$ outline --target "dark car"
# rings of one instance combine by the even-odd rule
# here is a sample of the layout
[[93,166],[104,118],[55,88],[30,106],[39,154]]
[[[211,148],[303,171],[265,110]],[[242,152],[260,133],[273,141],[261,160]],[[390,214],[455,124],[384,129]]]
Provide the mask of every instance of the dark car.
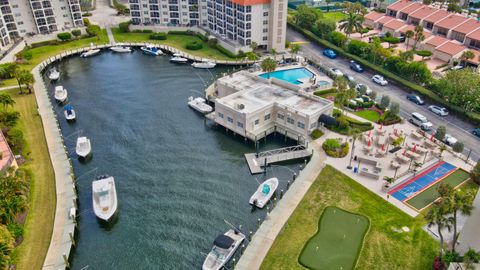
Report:
[[350,60],[350,69],[351,69],[357,72],[363,72],[364,70],[362,66],[356,62],[352,60],[351,62]]
[[406,38],[404,35],[401,35],[399,38],[399,42],[402,42],[400,43],[405,42]]
[[335,59],[337,55],[336,54],[333,50],[329,49],[325,49],[324,51],[323,49],[323,55],[324,55],[329,58],[334,59]]
[[405,97],[407,97],[407,99],[417,104],[418,105],[423,105],[425,102],[418,96],[413,94],[409,94]]
[[478,137],[480,137],[480,128],[475,128],[472,132],[472,134]]

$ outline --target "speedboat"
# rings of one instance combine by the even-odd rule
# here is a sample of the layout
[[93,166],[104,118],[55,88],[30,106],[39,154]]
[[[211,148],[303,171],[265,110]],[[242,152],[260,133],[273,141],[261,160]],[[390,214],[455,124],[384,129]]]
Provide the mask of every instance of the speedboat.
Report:
[[192,66],[195,68],[206,69],[214,68],[216,65],[216,63],[212,62],[195,62],[193,64],[192,62]]
[[53,80],[58,80],[60,76],[60,73],[55,69],[57,68],[52,68],[54,69],[51,69],[48,76],[50,80],[55,81]]
[[84,158],[86,158],[91,152],[91,145],[90,141],[87,137],[83,136],[77,138],[76,147],[76,153],[79,157]]
[[64,114],[67,121],[72,121],[76,119],[76,115],[75,111],[71,105],[67,105],[65,106],[64,107]]
[[115,52],[122,53],[128,53],[132,52],[132,51],[131,47],[123,46],[112,46],[114,47],[110,47],[110,50]]
[[205,99],[200,97],[194,98],[191,95],[188,100],[188,104],[190,107],[203,114],[209,113],[213,111],[213,109],[211,106],[207,104]]
[[188,59],[181,56],[180,54],[176,53],[175,53],[171,59],[170,57],[170,62],[179,63],[184,63],[188,62]]
[[245,235],[236,230],[231,229],[224,234],[219,235],[214,241],[214,245],[212,249],[208,255],[205,260],[202,267],[203,270],[218,270],[225,266],[225,265],[231,258],[235,252],[241,244],[245,238]]
[[84,52],[79,56],[83,58],[84,58],[92,56],[98,54],[100,51],[100,49],[92,49],[90,50],[89,50],[85,52]]
[[55,99],[59,102],[65,102],[68,96],[68,93],[66,89],[61,86],[56,86],[54,95]]
[[99,219],[107,222],[110,221],[116,212],[117,208],[117,197],[114,178],[108,175],[104,175],[96,178],[92,183],[92,193],[93,209],[95,214]]
[[141,47],[141,49],[144,53],[156,56],[162,55],[163,53],[160,49],[154,46],[150,45],[146,45],[146,46]]
[[260,184],[256,191],[251,197],[249,201],[249,203],[259,208],[263,208],[268,202],[276,190],[278,186],[278,179],[276,178],[271,178]]

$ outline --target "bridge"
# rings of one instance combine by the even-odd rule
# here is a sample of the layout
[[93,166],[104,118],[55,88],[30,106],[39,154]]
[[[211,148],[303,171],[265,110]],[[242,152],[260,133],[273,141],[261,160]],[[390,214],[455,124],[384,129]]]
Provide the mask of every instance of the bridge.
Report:
[[258,174],[263,172],[262,168],[270,164],[285,161],[305,158],[310,157],[313,153],[306,148],[306,146],[300,145],[288,147],[270,150],[258,153],[248,153],[244,155],[250,170],[251,174]]

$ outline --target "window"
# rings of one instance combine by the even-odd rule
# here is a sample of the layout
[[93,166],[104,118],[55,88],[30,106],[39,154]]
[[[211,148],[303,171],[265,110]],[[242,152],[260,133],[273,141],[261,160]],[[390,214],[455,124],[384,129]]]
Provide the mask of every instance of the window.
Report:
[[317,122],[313,122],[310,126],[310,129],[313,129],[317,127]]
[[267,113],[264,117],[265,122],[266,121],[270,119],[271,117],[270,112],[268,115]]
[[259,119],[257,119],[254,121],[254,125],[258,125],[259,123]]
[[224,117],[223,113],[218,112],[217,115],[218,113],[218,117],[223,118],[224,118]]
[[302,129],[305,129],[305,124],[301,122],[297,122],[297,126]]
[[267,35],[266,37],[265,35],[263,38],[263,41],[267,41],[268,39]]
[[263,25],[268,25],[268,20],[264,20],[263,23]]
[[264,12],[263,15],[264,16],[268,16],[268,12]]
[[287,122],[290,124],[294,124],[295,121],[293,121],[295,120],[289,117],[287,117]]
[[243,128],[244,126],[245,125],[241,122],[237,122],[237,126],[240,128]]
[[227,117],[227,120],[229,123],[233,123],[233,118],[229,117]]
[[280,119],[284,120],[284,115],[280,113],[278,113],[277,116],[278,119]]

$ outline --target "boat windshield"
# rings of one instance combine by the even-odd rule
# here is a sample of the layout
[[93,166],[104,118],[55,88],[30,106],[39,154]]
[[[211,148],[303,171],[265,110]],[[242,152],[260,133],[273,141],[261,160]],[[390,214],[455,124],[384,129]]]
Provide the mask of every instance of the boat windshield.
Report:
[[219,260],[224,260],[225,258],[225,250],[217,247],[215,246],[212,250],[212,254]]

